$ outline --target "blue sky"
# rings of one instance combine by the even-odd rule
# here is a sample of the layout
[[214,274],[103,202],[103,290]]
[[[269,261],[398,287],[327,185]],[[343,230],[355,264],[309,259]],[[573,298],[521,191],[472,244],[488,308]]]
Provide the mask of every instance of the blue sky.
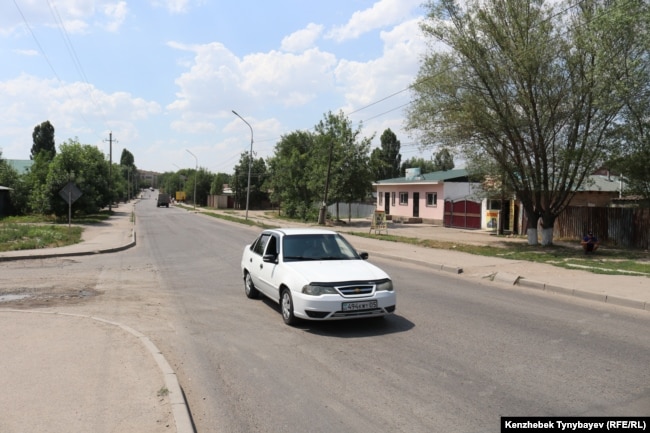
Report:
[[342,111],[356,124],[363,122],[362,136],[375,136],[375,147],[383,130],[391,127],[402,144],[402,158],[430,157],[431,151],[420,154],[417,143],[404,130],[404,108],[412,95],[406,90],[413,81],[428,46],[418,26],[424,15],[423,0],[341,0],[319,1],[295,0],[253,1],[177,0],[5,0],[0,7],[0,148],[5,159],[29,159],[34,127],[47,119],[54,125],[56,145],[75,137],[83,144],[95,145],[108,156],[109,131],[117,142],[113,144],[113,161],[118,161],[123,147],[133,153],[138,168],[162,172],[195,166],[195,154],[199,165],[213,172],[230,172],[250,146],[250,128],[231,112],[235,109],[253,128],[255,156],[269,157],[281,135],[295,131],[312,129],[328,111]]

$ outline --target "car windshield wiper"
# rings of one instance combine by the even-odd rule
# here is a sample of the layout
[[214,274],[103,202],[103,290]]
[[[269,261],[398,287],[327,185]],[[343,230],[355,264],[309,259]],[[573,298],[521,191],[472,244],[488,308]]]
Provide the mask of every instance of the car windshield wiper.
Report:
[[317,258],[300,256],[284,256],[284,260],[295,261],[305,261],[320,260]]

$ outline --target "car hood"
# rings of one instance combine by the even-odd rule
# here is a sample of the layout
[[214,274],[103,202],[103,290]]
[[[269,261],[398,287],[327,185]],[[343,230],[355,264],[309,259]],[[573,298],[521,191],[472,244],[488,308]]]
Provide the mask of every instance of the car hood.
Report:
[[285,262],[285,265],[303,278],[306,283],[313,282],[324,282],[367,281],[385,279],[390,278],[387,274],[377,267],[363,260],[316,260],[314,261]]

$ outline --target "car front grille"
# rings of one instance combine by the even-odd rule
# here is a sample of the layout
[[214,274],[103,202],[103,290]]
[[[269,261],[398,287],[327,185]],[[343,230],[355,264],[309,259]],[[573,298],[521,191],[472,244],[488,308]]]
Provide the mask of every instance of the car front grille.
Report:
[[370,295],[374,292],[375,288],[375,284],[354,284],[356,285],[336,286],[336,288],[343,296],[347,297],[366,296]]

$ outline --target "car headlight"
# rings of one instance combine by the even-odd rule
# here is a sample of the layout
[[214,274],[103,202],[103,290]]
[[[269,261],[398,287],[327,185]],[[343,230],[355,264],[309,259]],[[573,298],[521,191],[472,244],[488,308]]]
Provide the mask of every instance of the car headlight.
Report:
[[376,291],[392,291],[394,290],[393,285],[391,280],[383,280],[385,281],[378,282],[376,285]]
[[318,296],[326,294],[338,294],[334,287],[308,284],[302,288],[302,293],[313,296]]

